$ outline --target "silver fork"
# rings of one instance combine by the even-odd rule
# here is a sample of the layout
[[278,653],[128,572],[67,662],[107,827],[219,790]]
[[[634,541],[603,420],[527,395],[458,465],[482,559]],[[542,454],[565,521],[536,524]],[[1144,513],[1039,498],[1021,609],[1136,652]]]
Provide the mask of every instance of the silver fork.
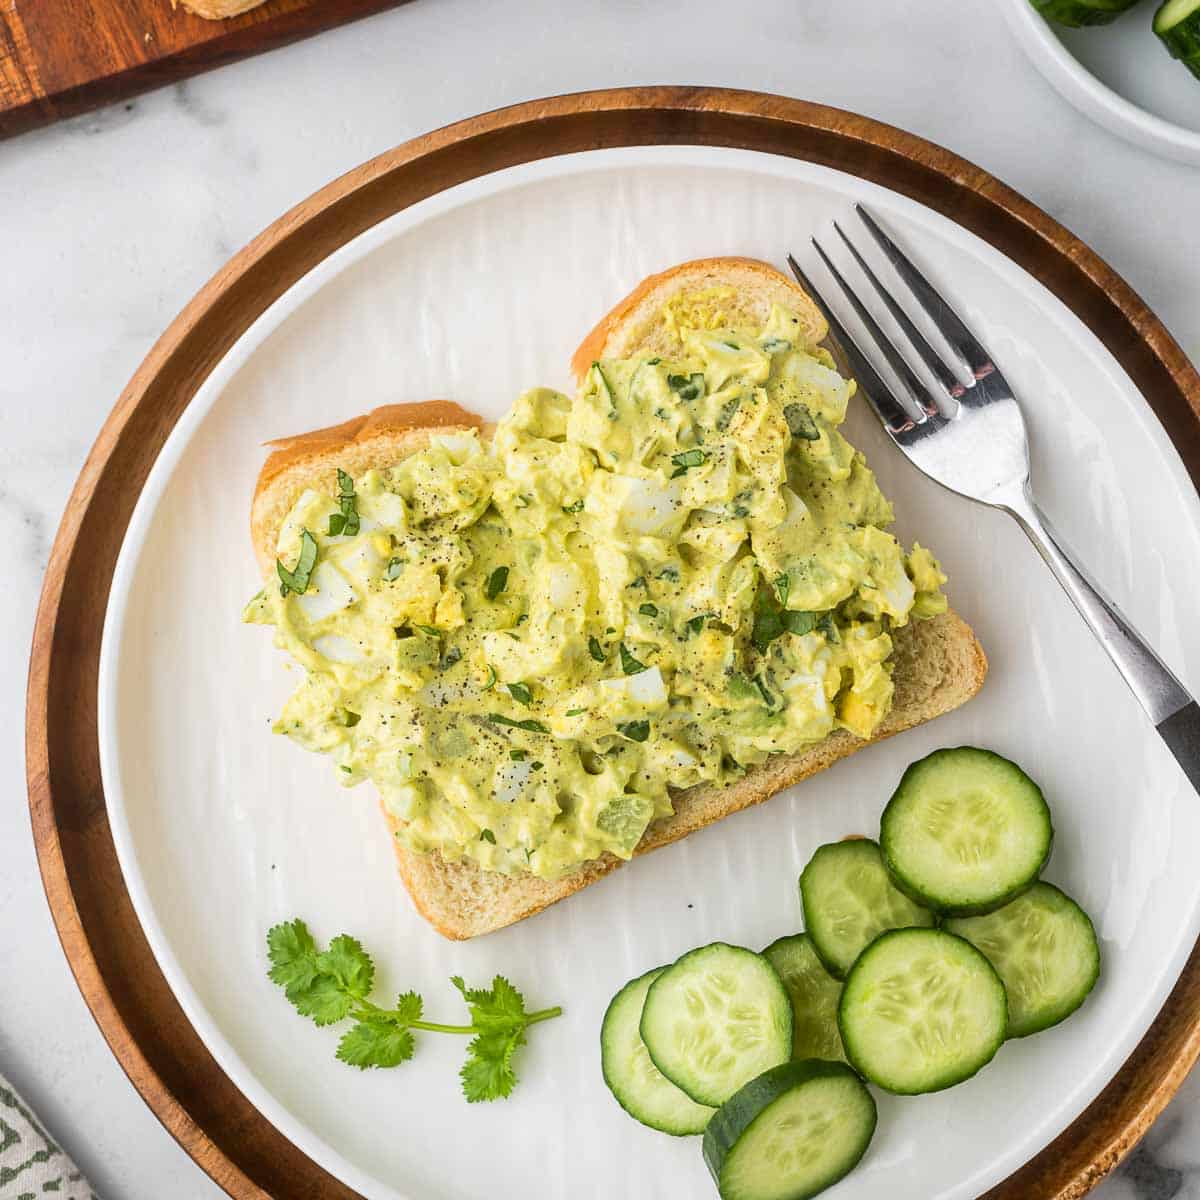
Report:
[[860,204],[856,213],[918,304],[967,367],[972,381],[965,386],[936,352],[840,226],[834,227],[867,279],[939,386],[936,399],[885,333],[815,237],[812,244],[908,394],[899,400],[790,254],[787,261],[798,280],[819,305],[867,397],[891,439],[924,474],[954,493],[1004,511],[1017,520],[1124,678],[1192,784],[1200,792],[1200,707],[1180,682],[1066,548],[1032,498],[1027,434],[1019,403],[991,355],[931,283]]

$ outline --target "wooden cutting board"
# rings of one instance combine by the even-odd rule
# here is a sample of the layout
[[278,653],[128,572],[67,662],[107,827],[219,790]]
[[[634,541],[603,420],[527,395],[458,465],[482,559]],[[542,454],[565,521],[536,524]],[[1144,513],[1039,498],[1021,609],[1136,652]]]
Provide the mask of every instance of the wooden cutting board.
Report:
[[273,0],[242,15],[222,21],[207,21],[166,0],[0,0],[0,138],[104,105],[394,6],[402,0]]

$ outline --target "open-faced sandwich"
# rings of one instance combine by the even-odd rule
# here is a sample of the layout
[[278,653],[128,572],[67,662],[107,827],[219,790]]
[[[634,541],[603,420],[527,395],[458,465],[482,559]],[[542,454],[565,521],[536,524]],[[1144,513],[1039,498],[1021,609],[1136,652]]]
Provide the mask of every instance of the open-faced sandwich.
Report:
[[262,469],[252,507],[252,538],[265,583],[245,619],[275,626],[276,640],[306,671],[274,727],[309,749],[329,754],[343,783],[377,786],[406,884],[420,912],[446,937],[471,938],[529,916],[629,860],[764,799],[866,745],[955,709],[980,689],[987,662],[970,628],[946,606],[941,568],[925,547],[903,548],[887,530],[893,513],[863,458],[838,431],[855,390],[820,344],[827,326],[807,294],[765,263],[730,258],[690,262],[647,280],[599,323],[574,355],[575,398],[542,387],[523,394],[494,429],[448,401],[387,407],[336,427],[279,441]]

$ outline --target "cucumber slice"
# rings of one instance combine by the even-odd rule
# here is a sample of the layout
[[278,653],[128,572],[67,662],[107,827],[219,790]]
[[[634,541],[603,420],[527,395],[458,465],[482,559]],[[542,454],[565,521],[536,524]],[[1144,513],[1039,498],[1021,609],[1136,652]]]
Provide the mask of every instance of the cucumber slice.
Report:
[[1006,1037],[1008,1019],[1005,987],[992,964],[968,941],[942,930],[911,928],[883,933],[858,959],[845,982],[839,1009],[839,1023],[848,1061],[860,1074],[884,1089],[899,1094],[920,1094],[945,1089],[970,1077],[991,1060]]
[[840,1180],[860,1161],[874,1133],[877,1117],[875,1102],[861,1080],[844,1064],[811,1060],[785,1064],[768,1071],[747,1084],[725,1103],[709,1124],[703,1140],[703,1154],[723,1200],[806,1200]]
[[1002,978],[1009,996],[1009,1038],[1030,1036],[1062,1021],[1081,1005],[1095,985],[1100,970],[1100,950],[1091,920],[1077,904],[1052,884],[1039,882],[1011,903],[988,915],[948,920],[943,928],[968,940],[987,957]]
[[1138,0],[1031,0],[1033,6],[1048,20],[1071,27],[1082,27],[1110,24],[1140,1]]
[[998,908],[1034,883],[1049,857],[1054,833],[1049,810],[1039,787],[1015,764],[989,751],[971,747],[938,750],[908,767],[882,816],[880,842],[885,863],[898,887],[917,901],[947,916],[977,915]]
[[621,1107],[636,1120],[653,1129],[676,1136],[702,1133],[716,1109],[697,1104],[661,1074],[651,1060],[638,1030],[646,993],[665,968],[658,968],[630,981],[613,997],[604,1016],[600,1035],[602,1072],[606,1083]]
[[1153,29],[1172,56],[1182,61],[1200,79],[1200,0],[1166,0],[1156,12],[1153,22]]
[[790,1058],[793,1032],[790,999],[778,975],[765,958],[745,948],[716,943],[686,953],[650,984],[642,1012],[639,1032],[657,1070],[699,1104],[718,1107],[749,1080]]
[[815,950],[831,974],[843,979],[859,954],[873,939],[886,930],[911,926],[933,926],[934,916],[896,889],[885,869],[878,844],[865,838],[822,845],[815,853],[800,876],[799,886],[805,924]]
[[837,1012],[841,989],[841,983],[828,973],[816,952],[808,935],[803,933],[778,939],[762,952],[780,976],[791,1000],[793,1015],[793,1059],[845,1060],[837,1023]]

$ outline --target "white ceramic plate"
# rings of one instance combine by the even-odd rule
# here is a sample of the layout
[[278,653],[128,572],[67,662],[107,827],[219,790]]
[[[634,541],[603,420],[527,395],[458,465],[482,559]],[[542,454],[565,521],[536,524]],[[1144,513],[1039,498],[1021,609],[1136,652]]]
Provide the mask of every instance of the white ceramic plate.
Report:
[[1179,161],[1200,164],[1200,82],[1182,64],[1172,59],[1150,27],[1156,5],[1144,3],[1109,26],[1072,29],[1048,23],[1027,0],[1001,0],[1001,5],[1020,44],[1043,75],[1063,97],[1103,127],[1141,147]]
[[[1103,981],[1081,1014],[1055,1032],[1006,1046],[983,1075],[951,1092],[915,1101],[881,1097],[879,1133],[863,1165],[833,1195],[866,1200],[951,1200],[975,1196],[1012,1172],[1062,1130],[1114,1074],[1158,1011],[1200,929],[1199,805],[1120,681],[1016,527],[1002,516],[950,498],[900,461],[860,404],[849,425],[900,512],[899,533],[934,546],[949,572],[952,602],[973,622],[993,663],[983,694],[960,712],[868,751],[759,807],[639,861],[536,918],[471,944],[446,943],[415,914],[397,878],[382,819],[369,789],[341,790],[329,764],[268,733],[268,722],[295,681],[264,630],[239,624],[240,606],[259,587],[245,526],[264,439],[333,423],[389,401],[449,396],[494,419],[526,384],[567,385],[567,356],[596,318],[647,273],[693,256],[736,252],[778,260],[861,198],[897,230],[965,309],[1026,399],[1043,504],[1135,620],[1194,686],[1200,679],[1193,596],[1200,563],[1200,504],[1165,433],[1101,344],[1044,289],[981,241],[911,201],[831,170],[748,152],[689,147],[587,153],[512,169],[429,199],[358,238],[296,285],[250,329],[205,383],[163,450],[137,506],[114,579],[101,660],[100,727],[105,792],[122,868],[151,946],[188,1016],[229,1076],[278,1128],[329,1170],[370,1197],[696,1197],[710,1194],[698,1142],[658,1136],[628,1120],[603,1087],[597,1031],[606,1002],[625,980],[713,938],[759,947],[800,927],[796,875],[818,843],[873,829],[902,767],[935,747],[976,742],[1017,758],[1047,789],[1059,835],[1049,874],[1093,913],[1106,952]],[[357,1073],[333,1060],[337,1033],[300,1019],[265,977],[265,929],[297,914],[323,939],[348,930],[378,956],[381,994],[416,987],[441,1020],[461,1011],[448,976],[483,982],[502,970],[539,1006],[561,1002],[567,1015],[535,1030],[510,1102],[468,1108],[458,1090],[459,1040],[425,1035],[412,1062],[392,1072]]]

